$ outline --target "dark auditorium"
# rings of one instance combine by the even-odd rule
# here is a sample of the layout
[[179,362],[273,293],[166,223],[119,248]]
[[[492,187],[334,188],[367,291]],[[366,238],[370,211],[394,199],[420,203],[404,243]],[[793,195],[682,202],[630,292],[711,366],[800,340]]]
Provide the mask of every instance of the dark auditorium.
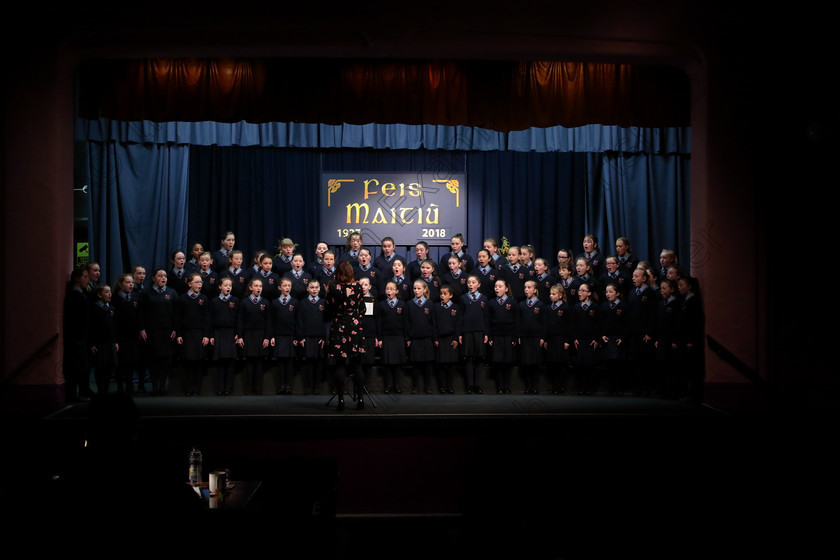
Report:
[[190,2],[21,6],[5,35],[2,190],[5,239],[0,406],[6,436],[0,476],[8,549],[47,553],[264,554],[341,558],[530,558],[812,556],[830,544],[828,518],[815,505],[833,496],[831,444],[838,391],[829,290],[813,293],[831,274],[833,157],[840,145],[832,18],[810,2],[781,9],[729,2],[436,2],[400,4],[364,0],[354,3],[264,3],[215,6]]

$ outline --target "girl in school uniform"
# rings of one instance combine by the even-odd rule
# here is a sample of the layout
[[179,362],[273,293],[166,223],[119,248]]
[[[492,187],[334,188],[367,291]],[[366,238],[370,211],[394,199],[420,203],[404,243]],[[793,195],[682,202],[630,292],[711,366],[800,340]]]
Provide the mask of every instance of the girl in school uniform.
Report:
[[314,252],[314,256],[312,260],[306,264],[305,270],[314,277],[315,271],[323,265],[323,254],[330,248],[326,242],[321,241],[316,244]]
[[188,259],[185,264],[186,271],[191,273],[194,272],[198,272],[199,268],[198,260],[201,254],[205,251],[202,243],[196,242],[190,246],[189,250]]
[[641,260],[637,266],[637,268],[643,269],[647,274],[647,278],[646,283],[648,287],[658,292],[658,270],[652,266],[652,265],[649,261]]
[[563,286],[567,303],[571,306],[579,302],[578,289],[581,283],[579,280],[574,277],[573,268],[571,264],[562,264],[558,266],[558,283]]
[[172,268],[167,271],[167,285],[175,290],[179,296],[187,292],[189,288],[188,283],[188,271],[186,268],[186,254],[182,251],[178,250],[172,253],[171,260]]
[[684,276],[679,279],[677,284],[681,299],[680,329],[679,327],[681,353],[680,368],[684,376],[684,385],[688,393],[689,402],[693,404],[701,404],[703,400],[704,378],[705,372],[704,357],[705,317],[696,279],[690,276]]
[[428,395],[433,392],[431,380],[433,364],[435,359],[434,342],[434,316],[431,311],[433,303],[429,298],[428,283],[422,278],[414,281],[413,286],[414,297],[406,303],[407,313],[407,325],[406,342],[409,354],[409,359],[412,369],[412,386],[411,393],[416,394],[420,389],[420,378],[422,374],[424,390]]
[[467,292],[466,282],[468,275],[462,268],[460,259],[456,256],[450,256],[447,262],[449,268],[441,277],[441,284],[449,286],[455,292],[451,295],[457,300],[462,295]]
[[605,300],[601,305],[602,316],[601,323],[601,357],[607,373],[607,391],[609,395],[619,396],[623,394],[626,381],[624,377],[627,367],[627,337],[629,333],[629,324],[630,316],[626,308],[626,304],[622,297],[621,290],[617,283],[609,282],[604,289]]
[[625,237],[618,237],[615,243],[616,257],[618,261],[620,268],[626,272],[629,277],[640,261],[633,253],[630,246],[630,240]]
[[133,377],[139,363],[138,316],[139,312],[138,297],[133,292],[134,285],[132,275],[127,273],[119,276],[117,280],[117,291],[111,302],[114,308],[115,332],[118,347],[116,373],[117,391],[133,395]]
[[174,289],[167,287],[167,272],[162,269],[157,269],[153,275],[153,286],[142,291],[140,298],[140,337],[145,347],[153,394],[161,395],[167,393],[167,378],[175,350],[174,340],[176,336],[175,323],[175,308],[178,295]]
[[186,376],[185,394],[190,397],[200,394],[203,377],[206,370],[207,350],[211,334],[211,327],[209,315],[209,298],[201,292],[203,283],[199,273],[191,273],[187,282],[189,290],[180,296],[176,308],[176,341],[180,349],[180,357]]
[[97,302],[93,304],[90,316],[90,332],[89,343],[94,366],[94,376],[97,388],[97,393],[104,394],[109,392],[111,378],[117,365],[117,359],[118,345],[116,337],[115,310],[111,304],[112,290],[108,284],[99,284],[94,291]]
[[230,266],[219,274],[219,281],[225,278],[231,278],[231,289],[230,294],[234,296],[238,299],[242,299],[246,294],[246,290],[249,275],[247,270],[243,266],[244,255],[241,250],[236,249],[232,251],[230,260],[231,262]]
[[599,294],[599,289],[595,273],[589,261],[584,257],[579,257],[575,259],[575,274],[574,278],[579,284],[588,283],[592,294]]
[[565,394],[569,372],[570,348],[573,343],[573,337],[571,332],[569,307],[566,301],[565,290],[561,284],[555,284],[550,290],[549,295],[550,303],[547,310],[547,316],[545,349],[546,371],[548,372],[553,394]]
[[355,269],[359,264],[358,256],[360,251],[363,246],[363,238],[361,232],[355,231],[357,232],[352,232],[347,236],[344,250],[338,262],[345,261],[350,263],[352,268]]
[[238,330],[238,313],[241,300],[232,293],[233,279],[228,276],[220,280],[220,294],[216,297],[210,299],[210,326],[211,332],[210,343],[212,350],[212,357],[216,367],[216,392],[217,396],[228,395],[234,392],[235,374],[234,361],[237,356]]
[[325,296],[329,285],[334,282],[336,270],[335,264],[335,254],[332,250],[328,250],[323,253],[321,266],[316,269],[312,272],[312,279],[318,283],[320,289],[319,296],[322,300]]
[[606,285],[611,283],[615,285],[621,299],[626,300],[626,295],[632,284],[631,273],[625,270],[619,263],[617,257],[610,255],[605,260],[605,271],[598,280],[598,284],[601,289],[601,297],[605,299],[605,291]]
[[534,260],[534,276],[533,278],[537,286],[537,296],[539,300],[547,304],[550,300],[549,295],[551,287],[556,283],[556,279],[551,273],[547,262],[544,258],[540,257]]
[[304,394],[320,394],[320,388],[324,381],[325,369],[325,360],[324,347],[326,343],[328,325],[324,319],[325,302],[320,293],[322,288],[319,281],[313,278],[308,284],[307,288],[308,292],[306,297],[299,301],[297,312],[297,320],[295,333],[296,339],[294,343],[297,349],[298,358],[303,362],[304,382]]
[[434,342],[436,349],[436,361],[439,373],[439,392],[444,393],[454,393],[453,382],[459,360],[459,346],[461,315],[461,307],[455,302],[458,292],[453,286],[447,284],[441,287],[440,294],[441,300],[439,304],[433,306],[434,316]]
[[[415,251],[416,259],[408,263],[407,267],[407,271],[409,278],[412,282],[417,279],[420,278],[421,274],[420,266],[423,261],[430,258],[429,255],[430,249],[428,243],[421,241],[415,245]],[[436,273],[437,269],[433,262],[433,267]]]
[[[215,297],[218,293],[218,282],[219,276],[217,271],[212,268],[212,255],[208,252],[204,252],[199,258],[199,273],[202,280],[202,291],[208,298]],[[226,258],[229,266],[230,259]]]
[[463,234],[459,233],[451,237],[450,242],[450,253],[443,255],[439,264],[439,268],[444,270],[447,269],[447,263],[449,256],[453,255],[457,256],[461,261],[463,270],[468,273],[470,273],[474,267],[475,262],[471,256],[464,251],[465,245]]
[[516,362],[516,346],[520,322],[519,303],[512,297],[509,286],[505,280],[501,279],[496,281],[495,290],[495,297],[488,302],[487,311],[489,328],[488,333],[488,339],[490,347],[490,362],[494,372],[497,393],[510,393],[510,388],[513,367]]
[[137,265],[133,267],[132,275],[134,286],[134,292],[139,296],[144,290],[147,286],[145,285],[146,281],[146,270],[142,265]]
[[459,342],[464,362],[466,393],[483,394],[482,385],[484,362],[487,356],[488,333],[489,329],[488,316],[488,298],[479,291],[480,285],[479,278],[475,275],[470,275],[467,280],[468,292],[461,297],[461,305],[463,312],[461,335]]
[[650,286],[651,276],[644,267],[640,266],[633,272],[632,278],[633,286],[628,294],[627,305],[630,316],[630,330],[628,350],[632,359],[633,391],[636,396],[648,396],[652,394],[654,387],[654,381],[653,377],[655,354],[655,333],[657,306],[659,300],[657,290]]
[[519,260],[520,256],[519,247],[514,246],[509,248],[508,253],[508,257],[509,263],[499,269],[500,277],[505,280],[511,292],[511,296],[518,302],[524,300],[524,284],[526,280],[532,279],[532,270],[521,264]]
[[96,303],[97,299],[95,288],[100,285],[101,271],[101,265],[96,262],[87,262],[86,267],[89,278],[89,282],[86,294],[91,302],[92,303]]
[[271,335],[270,340],[271,354],[278,364],[274,377],[276,394],[281,395],[287,395],[292,394],[295,351],[294,343],[295,337],[296,315],[299,303],[291,294],[292,288],[292,281],[287,274],[280,281],[278,298],[271,303]]
[[365,276],[358,279],[359,284],[362,287],[365,310],[362,322],[365,351],[361,358],[360,366],[364,379],[368,381],[372,379],[373,368],[376,362],[376,357],[378,353],[381,327],[380,324],[382,311],[377,296],[373,293],[371,279]]
[[583,248],[583,252],[578,255],[579,259],[581,257],[585,259],[591,270],[591,276],[597,277],[604,271],[604,261],[605,255],[602,253],[598,243],[598,238],[594,234],[590,233],[585,235],[582,244]]
[[[500,257],[497,264],[493,262],[490,251],[482,249],[477,252],[477,264],[472,273],[479,279],[480,285],[480,292],[485,295],[488,299],[494,296],[494,288],[496,280],[501,277],[501,267],[506,266],[507,261]],[[462,293],[466,293],[465,289]]]
[[411,282],[406,275],[405,266],[404,261],[397,259],[393,261],[391,266],[392,274],[391,280],[395,283],[397,290],[397,296],[400,300],[407,301],[413,297],[413,288]]
[[262,258],[267,252],[263,250],[258,250],[252,254],[252,260],[248,266],[243,266],[245,269],[245,289],[242,299],[250,294],[248,287],[252,278],[256,275],[258,275],[261,269],[260,264]]
[[573,252],[569,249],[559,249],[557,253],[557,263],[552,270],[552,272],[556,278],[560,279],[559,268],[563,265],[567,265],[573,268]]
[[64,335],[63,358],[66,398],[68,402],[76,401],[80,398],[90,398],[94,393],[90,387],[89,379],[90,375],[90,364],[89,357],[90,347],[88,341],[90,326],[90,303],[87,291],[89,280],[88,271],[83,267],[77,267],[72,272],[68,282],[64,301],[62,322]]
[[406,361],[407,320],[406,303],[398,297],[398,287],[395,281],[391,280],[385,284],[385,298],[380,302],[381,314],[380,327],[381,325],[379,344],[381,352],[381,362],[384,372],[384,390],[386,394],[393,390],[396,394],[402,393],[401,384],[402,369]]
[[288,271],[292,269],[292,261],[294,254],[295,245],[292,239],[288,238],[282,238],[278,244],[278,255],[272,259],[272,271],[282,278]]
[[280,277],[277,273],[272,271],[274,264],[273,258],[267,253],[262,255],[260,262],[260,271],[252,278],[259,278],[262,283],[262,292],[261,297],[267,300],[269,304],[277,297],[279,290]]
[[670,399],[676,399],[686,396],[686,391],[682,383],[682,376],[678,369],[679,341],[679,334],[681,306],[677,294],[677,284],[666,278],[660,281],[659,288],[660,299],[657,309],[656,340],[654,344],[655,348],[655,368],[656,374],[655,391]]
[[214,271],[219,272],[229,267],[231,253],[234,248],[236,239],[234,233],[230,231],[225,231],[220,238],[220,248],[211,254],[212,267]]
[[427,298],[433,303],[436,303],[440,301],[440,288],[442,284],[440,279],[436,273],[434,262],[430,259],[425,259],[420,265],[420,279],[425,282],[428,290]]
[[547,312],[548,305],[538,298],[538,283],[534,279],[525,282],[525,301],[519,303],[519,312],[520,320],[518,330],[517,362],[524,381],[526,394],[539,394],[539,374],[543,364],[543,348],[546,340]]
[[263,284],[258,275],[250,279],[249,288],[249,295],[241,301],[237,321],[238,344],[245,362],[244,394],[252,394],[259,395],[263,394],[264,361],[269,347],[270,331],[270,301],[262,297]]
[[598,363],[600,309],[597,303],[593,298],[592,288],[588,283],[582,283],[578,290],[580,301],[572,307],[571,319],[576,353],[575,369],[579,395],[593,395],[597,386],[597,381],[595,377],[595,369]]
[[[487,251],[489,258],[489,263],[492,267],[497,268],[504,264],[505,260],[499,252],[498,241],[494,238],[486,238],[483,242],[483,250]],[[476,261],[478,265],[479,261],[477,256]]]
[[381,242],[381,252],[374,260],[374,266],[379,269],[386,277],[392,273],[392,266],[396,260],[402,261],[404,271],[407,275],[407,265],[406,261],[402,256],[395,253],[395,244],[393,238],[389,237],[384,237]]
[[369,282],[371,295],[377,298],[384,298],[384,290],[383,275],[380,270],[375,267],[372,263],[372,256],[368,248],[361,248],[358,254],[358,266],[353,273],[356,280],[367,278]]
[[528,244],[524,244],[519,247],[520,258],[519,259],[520,265],[525,266],[533,271],[534,267],[534,249],[532,245]]
[[283,278],[290,279],[291,285],[290,296],[299,301],[307,296],[307,284],[311,281],[312,277],[310,273],[306,271],[303,256],[300,254],[295,254],[291,260],[291,269],[281,277],[281,284]]

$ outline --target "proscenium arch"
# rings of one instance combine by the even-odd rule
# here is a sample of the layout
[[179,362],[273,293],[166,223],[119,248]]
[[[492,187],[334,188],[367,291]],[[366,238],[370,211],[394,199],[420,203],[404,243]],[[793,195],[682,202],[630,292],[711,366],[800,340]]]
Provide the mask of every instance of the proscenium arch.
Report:
[[[73,147],[72,78],[79,61],[91,58],[163,56],[168,57],[202,56],[207,57],[239,56],[291,57],[318,56],[416,58],[443,57],[486,60],[513,59],[548,59],[588,62],[669,65],[682,68],[691,82],[691,216],[692,246],[703,247],[707,241],[710,224],[721,226],[709,210],[710,185],[708,167],[709,70],[702,48],[675,40],[663,41],[603,39],[595,32],[584,38],[528,34],[521,29],[467,34],[430,32],[407,42],[397,39],[352,33],[334,35],[317,44],[302,42],[294,44],[294,37],[282,44],[256,45],[233,33],[229,45],[212,44],[206,39],[193,42],[178,39],[173,35],[160,34],[156,45],[130,34],[116,41],[112,35],[93,32],[76,32],[65,42],[32,55],[29,60],[46,69],[55,82],[44,84],[34,77],[29,80],[41,93],[40,106],[53,105],[50,112],[43,112],[33,105],[37,96],[17,116],[21,121],[28,117],[32,130],[50,130],[55,132],[56,144],[46,155],[52,168],[45,170],[28,163],[20,163],[10,169],[6,181],[35,177],[55,195],[50,210],[57,215],[56,231],[38,233],[22,245],[36,252],[46,250],[58,256],[47,299],[47,311],[56,318],[45,325],[33,325],[33,336],[22,335],[3,325],[10,349],[5,358],[6,370],[22,373],[16,382],[50,386],[61,382],[59,353],[30,360],[42,344],[49,344],[60,323],[59,311],[66,273],[74,261],[65,241],[72,237],[72,218],[63,214],[72,207]],[[711,267],[700,267],[696,274],[705,290],[706,301],[714,300],[717,289]],[[34,204],[41,201],[33,192],[6,190],[5,194],[12,203]],[[24,212],[7,219],[7,229],[24,229],[31,216]],[[9,159],[25,160],[28,154],[24,146],[14,146],[9,149]],[[725,321],[710,314],[706,330],[718,329]],[[747,315],[755,318],[755,302],[746,298],[742,304]],[[4,306],[14,313],[20,304],[4,296]],[[755,339],[762,326],[746,335]],[[745,347],[756,347],[754,340],[745,342]],[[760,366],[757,353],[750,357]],[[195,38],[188,31],[181,36]]]

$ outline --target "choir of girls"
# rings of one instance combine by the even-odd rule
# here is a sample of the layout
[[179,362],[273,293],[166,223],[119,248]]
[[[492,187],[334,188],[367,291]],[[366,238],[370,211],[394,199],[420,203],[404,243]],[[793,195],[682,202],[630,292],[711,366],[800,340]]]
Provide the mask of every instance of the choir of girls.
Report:
[[[216,251],[208,251],[199,243],[170,255],[170,267],[155,270],[147,287],[145,267],[118,276],[113,289],[103,282],[91,287],[91,277],[99,278],[99,265],[73,275],[66,304],[65,329],[73,330],[76,347],[67,352],[74,394],[91,395],[86,375],[93,368],[97,392],[107,392],[113,378],[119,392],[136,390],[145,392],[146,369],[155,394],[167,394],[170,367],[177,362],[182,369],[185,395],[200,395],[204,378],[213,369],[215,394],[232,395],[238,374],[244,394],[263,394],[265,375],[270,372],[277,395],[293,394],[297,375],[305,393],[319,394],[325,380],[325,346],[330,328],[324,317],[325,297],[340,262],[349,262],[364,295],[364,352],[359,378],[371,380],[375,365],[382,376],[384,393],[454,393],[457,379],[462,379],[466,393],[484,393],[486,379],[491,379],[496,393],[510,393],[517,371],[526,394],[539,394],[541,385],[551,394],[564,394],[572,381],[578,394],[655,395],[699,401],[702,397],[703,314],[695,280],[678,268],[674,251],[663,250],[657,268],[637,259],[626,237],[615,240],[615,254],[604,254],[595,235],[587,234],[577,257],[570,249],[558,249],[555,265],[529,245],[513,246],[502,256],[495,239],[487,239],[472,258],[460,233],[451,239],[451,250],[435,263],[425,242],[416,243],[411,262],[398,255],[392,238],[383,239],[376,259],[358,232],[350,235],[340,256],[321,241],[308,259],[289,238],[279,242],[277,255],[257,250],[248,265],[231,232],[225,232]],[[87,294],[87,311],[80,306],[78,293]]]

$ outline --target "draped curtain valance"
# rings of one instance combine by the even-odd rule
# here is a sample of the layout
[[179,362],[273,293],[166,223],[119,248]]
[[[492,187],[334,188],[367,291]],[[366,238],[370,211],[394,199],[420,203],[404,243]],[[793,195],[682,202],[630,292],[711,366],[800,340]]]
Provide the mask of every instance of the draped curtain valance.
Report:
[[87,120],[79,119],[76,129],[76,139],[81,141],[138,144],[169,144],[184,145],[295,148],[352,148],[493,151],[580,152],[610,152],[660,154],[690,154],[690,128],[648,128],[588,125],[572,128],[561,127],[535,128],[504,133],[486,129],[461,126],[392,124],[334,125],[307,123],[287,123],[151,122],[121,122],[108,119]]
[[79,115],[85,119],[107,118],[122,121],[199,121],[268,123],[285,122],[362,125],[369,123],[464,126],[504,132],[557,126],[574,127],[590,124],[649,127],[682,127],[690,124],[690,85],[686,74],[674,67],[550,61],[504,61],[292,59],[201,59],[91,60],[83,62],[79,71]]

